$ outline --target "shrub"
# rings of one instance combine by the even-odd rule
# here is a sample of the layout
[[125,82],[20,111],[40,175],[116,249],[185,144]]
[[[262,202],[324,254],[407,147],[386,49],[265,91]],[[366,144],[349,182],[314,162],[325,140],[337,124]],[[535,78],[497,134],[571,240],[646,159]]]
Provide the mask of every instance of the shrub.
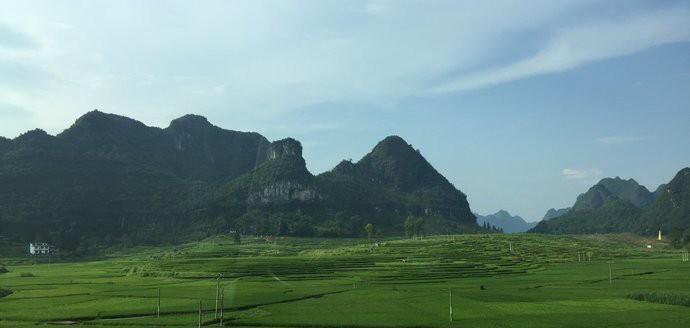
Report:
[[25,277],[23,278],[30,277],[35,277],[35,275],[29,272],[22,272],[21,274],[20,272],[20,277]]
[[9,272],[9,271],[4,265],[0,265],[0,274]]
[[9,295],[13,293],[14,292],[10,289],[2,288],[0,288],[0,297],[4,297]]
[[685,306],[690,307],[690,296],[684,295],[651,292],[649,293],[641,293],[632,293],[628,294],[628,298],[640,301],[662,304],[674,305]]

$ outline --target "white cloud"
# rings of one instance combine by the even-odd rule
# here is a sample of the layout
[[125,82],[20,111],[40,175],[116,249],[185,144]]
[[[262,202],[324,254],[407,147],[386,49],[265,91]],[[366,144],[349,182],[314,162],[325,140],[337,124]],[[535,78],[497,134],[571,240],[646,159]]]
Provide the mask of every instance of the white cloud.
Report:
[[[108,2],[88,1],[75,5],[29,1],[3,3],[0,20],[3,26],[12,26],[12,43],[17,44],[16,35],[30,36],[35,47],[12,53],[0,51],[0,72],[22,70],[40,73],[29,83],[18,84],[11,75],[0,75],[0,100],[11,101],[35,113],[34,123],[55,133],[86,111],[95,108],[135,117],[149,124],[165,125],[169,119],[191,111],[205,115],[219,124],[229,127],[258,125],[281,113],[319,104],[345,101],[367,103],[377,107],[393,106],[399,101],[424,89],[427,81],[455,69],[475,66],[507,46],[499,39],[505,35],[539,27],[572,8],[583,6],[587,2],[573,0],[559,1],[538,0],[527,3],[510,1],[480,2],[439,2],[347,1],[340,2],[302,1],[289,2],[239,1],[172,2],[163,7],[153,2],[127,1]],[[226,123],[213,118],[232,118]],[[41,85],[40,92],[32,85]],[[0,126],[0,135],[7,134]]]
[[690,10],[673,8],[656,12],[640,14],[611,21],[585,22],[578,25],[560,30],[542,49],[532,56],[512,63],[506,66],[461,75],[457,78],[432,88],[432,93],[444,93],[476,89],[543,74],[560,72],[572,69],[594,61],[627,55],[659,45],[690,40]]
[[566,179],[573,180],[587,180],[585,181],[598,180],[602,175],[602,170],[595,168],[584,169],[580,169],[564,168],[561,173]]
[[605,136],[597,139],[597,142],[604,145],[615,145],[619,144],[632,143],[644,140],[645,139],[641,137],[625,136]]

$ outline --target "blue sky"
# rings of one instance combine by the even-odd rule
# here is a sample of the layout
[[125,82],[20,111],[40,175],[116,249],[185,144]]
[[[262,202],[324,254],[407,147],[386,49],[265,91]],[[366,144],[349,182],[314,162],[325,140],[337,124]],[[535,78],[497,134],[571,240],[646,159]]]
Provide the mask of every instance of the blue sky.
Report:
[[406,139],[467,196],[474,211],[485,214],[504,209],[532,220],[539,219],[548,208],[571,206],[576,196],[604,176],[632,177],[652,190],[690,163],[690,1],[682,1],[312,1],[168,1],[165,6],[153,1],[0,1],[0,136],[13,137],[36,126],[54,134],[68,127],[78,116],[93,108],[133,117],[147,124],[165,127],[170,120],[186,113],[199,113],[222,128],[260,132],[272,140],[291,136],[303,141],[308,168],[315,174],[330,169],[342,159],[359,159],[384,137],[395,133]]

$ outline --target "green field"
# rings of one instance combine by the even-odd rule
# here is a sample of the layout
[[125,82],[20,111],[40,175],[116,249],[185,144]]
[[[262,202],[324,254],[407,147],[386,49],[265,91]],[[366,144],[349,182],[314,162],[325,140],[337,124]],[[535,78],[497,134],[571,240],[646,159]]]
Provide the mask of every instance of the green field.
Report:
[[[398,239],[370,243],[365,240],[345,239],[245,239],[241,245],[235,245],[229,237],[217,237],[177,247],[143,249],[97,261],[36,264],[25,258],[2,258],[10,272],[0,274],[0,287],[14,291],[10,295],[0,298],[0,327],[27,327],[39,324],[69,324],[92,327],[156,327],[167,326],[196,327],[200,300],[202,304],[202,325],[217,326],[221,323],[215,317],[216,274],[222,273],[224,326],[298,327],[449,327],[666,327],[690,327],[690,307],[629,298],[634,293],[653,293],[683,300],[690,297],[690,262],[681,262],[681,251],[669,248],[666,244],[623,235],[604,236],[488,235],[429,236],[420,240]],[[158,289],[161,295],[160,318],[156,314]],[[452,292],[452,324],[449,313]]]

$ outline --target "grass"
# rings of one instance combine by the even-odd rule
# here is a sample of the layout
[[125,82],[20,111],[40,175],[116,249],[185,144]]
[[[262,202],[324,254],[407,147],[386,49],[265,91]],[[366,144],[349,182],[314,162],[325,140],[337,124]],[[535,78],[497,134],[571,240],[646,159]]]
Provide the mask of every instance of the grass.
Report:
[[[33,264],[26,260],[14,259],[10,272],[0,275],[0,285],[15,292],[0,300],[0,327],[19,327],[47,323],[66,322],[92,327],[127,327],[190,326],[196,324],[199,299],[203,307],[202,322],[215,325],[216,275],[223,274],[225,324],[229,326],[298,327],[448,327],[448,289],[453,293],[453,327],[595,327],[619,325],[629,327],[685,327],[689,324],[688,309],[665,302],[640,302],[630,297],[632,291],[642,290],[661,295],[690,294],[690,265],[664,243],[654,243],[654,249],[646,249],[647,240],[629,236],[550,236],[519,234],[439,236],[415,240],[391,239],[372,244],[356,239],[248,239],[236,246],[229,236],[220,236],[182,246],[140,249],[135,252],[97,261]],[[158,288],[161,292],[161,317],[155,316]],[[578,251],[592,254],[591,261],[578,261]],[[31,279],[21,278],[22,271],[34,273]],[[612,283],[609,283],[609,262],[612,269]]]

